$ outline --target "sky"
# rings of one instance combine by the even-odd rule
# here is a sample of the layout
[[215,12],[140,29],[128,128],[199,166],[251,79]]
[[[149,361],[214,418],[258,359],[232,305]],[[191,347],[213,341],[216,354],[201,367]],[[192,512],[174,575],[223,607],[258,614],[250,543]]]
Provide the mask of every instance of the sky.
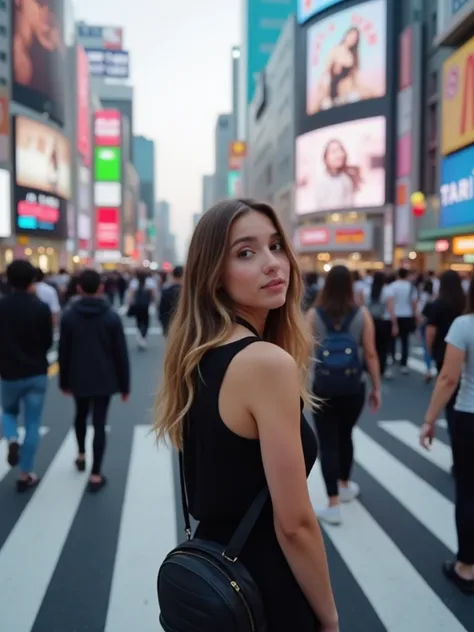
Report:
[[157,197],[169,201],[172,208],[171,226],[178,239],[178,251],[182,252],[191,231],[191,215],[201,211],[201,175],[214,172],[214,130],[217,114],[231,110],[231,47],[240,43],[240,0],[110,0],[74,0],[75,21],[82,20],[92,25],[122,26],[124,30],[124,48],[130,51],[131,71],[131,83],[135,86],[134,107],[134,133],[155,140],[157,146],[156,155]]

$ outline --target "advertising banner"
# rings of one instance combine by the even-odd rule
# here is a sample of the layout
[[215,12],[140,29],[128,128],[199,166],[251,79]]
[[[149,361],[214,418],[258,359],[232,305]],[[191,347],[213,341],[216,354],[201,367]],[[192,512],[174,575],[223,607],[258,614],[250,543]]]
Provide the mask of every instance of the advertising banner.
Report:
[[[66,56],[66,48],[64,40],[64,9],[63,0],[49,0],[40,4],[36,2],[13,2],[13,99],[19,103],[40,112],[44,112],[60,124],[64,124],[64,107]],[[30,37],[24,37],[27,32],[31,33]]]
[[9,148],[10,144],[9,139],[10,130],[9,107],[9,94],[7,88],[0,88],[0,162],[9,163]]
[[95,147],[95,182],[120,182],[121,178],[121,149],[118,147]]
[[297,13],[298,21],[301,25],[307,21],[312,17],[328,8],[340,3],[343,0],[298,0],[298,9]]
[[464,150],[443,158],[441,162],[440,195],[440,227],[443,228],[474,223],[474,144]]
[[386,93],[386,37],[387,23],[386,0],[371,0],[342,11],[319,21],[308,29],[307,36],[306,112],[308,116],[339,106],[360,101],[384,97]]
[[318,129],[298,137],[296,141],[296,186],[295,207],[296,213],[300,215],[322,211],[348,210],[358,208],[380,207],[385,204],[385,168],[386,122],[384,116],[352,121]]
[[106,208],[98,207],[96,210],[96,250],[120,250],[120,212],[118,208]]
[[227,175],[227,196],[230,198],[237,198],[241,195],[242,187],[242,175],[240,171],[230,171]]
[[373,233],[373,226],[369,221],[355,225],[335,225],[335,224],[320,226],[302,226],[297,229],[294,236],[294,246],[297,252],[301,253],[316,252],[351,252],[370,251],[374,248]]
[[122,28],[109,26],[96,26],[84,24],[78,24],[78,35],[80,39],[97,40],[100,44],[99,48],[120,50],[122,47],[123,33]]
[[41,123],[20,116],[15,119],[15,196],[16,224],[18,232],[45,234],[61,238],[68,238],[67,203],[71,196],[71,157],[69,141],[65,136]]
[[96,146],[105,147],[119,147],[121,144],[121,116],[119,110],[102,110],[95,113],[94,130],[94,140]]
[[229,143],[228,154],[228,171],[241,171],[243,167],[243,164],[247,154],[247,147],[245,142],[241,141],[233,141]]
[[129,51],[115,50],[93,49],[87,48],[86,53],[88,58],[90,75],[94,77],[105,78],[125,79],[129,77]]
[[442,155],[446,155],[473,143],[474,143],[474,37],[447,59],[443,65],[442,114],[442,126],[441,151]]
[[82,47],[78,47],[77,50],[77,149],[82,158],[83,164],[87,167],[91,167],[91,145],[92,141],[91,136],[90,113],[90,88],[88,62],[86,54]]

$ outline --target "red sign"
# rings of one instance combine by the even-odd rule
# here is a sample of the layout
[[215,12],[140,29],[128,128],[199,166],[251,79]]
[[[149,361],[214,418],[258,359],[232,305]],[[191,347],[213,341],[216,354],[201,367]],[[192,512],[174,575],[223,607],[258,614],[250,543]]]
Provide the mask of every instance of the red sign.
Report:
[[359,244],[365,242],[365,230],[356,228],[354,229],[346,228],[348,229],[336,229],[335,234],[335,244]]
[[120,146],[121,142],[121,116],[119,110],[103,110],[96,112],[95,117],[94,131],[95,143],[96,147]]
[[323,227],[302,227],[299,232],[299,240],[301,246],[307,246],[328,244],[330,240],[330,233],[328,229]]
[[101,250],[121,250],[120,245],[120,210],[117,208],[96,208],[96,249]]
[[77,148],[79,153],[82,157],[85,166],[89,167],[91,163],[91,146],[90,111],[89,104],[90,94],[89,71],[88,57],[82,47],[78,47],[77,52]]
[[450,245],[448,240],[437,240],[435,244],[435,248],[436,252],[441,253],[445,252],[449,249]]

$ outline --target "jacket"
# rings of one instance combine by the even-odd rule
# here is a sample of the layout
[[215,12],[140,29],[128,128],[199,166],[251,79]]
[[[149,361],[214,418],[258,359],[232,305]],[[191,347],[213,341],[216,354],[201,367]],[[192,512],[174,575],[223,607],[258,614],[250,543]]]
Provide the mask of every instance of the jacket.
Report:
[[62,390],[69,391],[76,397],[110,396],[116,393],[128,394],[130,390],[130,372],[128,351],[121,319],[104,297],[82,297],[71,304],[64,314],[61,323],[58,358],[59,366],[59,383]]

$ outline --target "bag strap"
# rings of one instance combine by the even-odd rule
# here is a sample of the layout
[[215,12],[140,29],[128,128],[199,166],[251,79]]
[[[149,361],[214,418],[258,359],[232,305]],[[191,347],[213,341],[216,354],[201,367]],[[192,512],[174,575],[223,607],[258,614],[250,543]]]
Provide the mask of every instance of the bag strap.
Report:
[[320,307],[319,306],[316,310],[316,311],[323,323],[328,333],[336,331],[335,330],[333,323],[332,323],[324,309]]
[[353,320],[358,313],[360,308],[354,308],[344,319],[341,326],[340,331],[345,332],[347,332],[349,329]]
[[[234,532],[229,543],[222,554],[225,559],[230,562],[235,563],[238,559],[242,550],[261,514],[265,505],[269,498],[269,493],[268,486],[266,485],[256,496]],[[186,539],[190,540],[192,536],[189,507],[188,505],[185,481],[183,451],[179,450],[179,468],[182,508],[185,526]],[[236,317],[234,321],[250,330],[256,337],[261,338],[255,327],[242,318]]]

